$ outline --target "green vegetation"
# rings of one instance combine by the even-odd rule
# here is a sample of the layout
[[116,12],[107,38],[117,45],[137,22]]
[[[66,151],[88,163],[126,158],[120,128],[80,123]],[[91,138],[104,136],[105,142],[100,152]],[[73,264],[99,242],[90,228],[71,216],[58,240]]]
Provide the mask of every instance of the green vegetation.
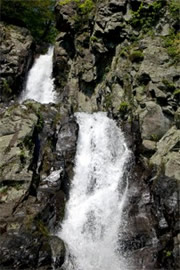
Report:
[[112,93],[109,93],[105,95],[104,100],[104,104],[106,109],[110,108],[111,106],[112,108]]
[[63,1],[59,1],[59,5],[62,6],[71,3],[71,2],[75,4],[76,5],[76,9],[77,13],[74,17],[76,30],[77,30],[81,29],[84,25],[89,19],[92,13],[95,9],[95,4],[93,0],[82,0],[84,1],[78,0],[61,0]]
[[172,16],[175,20],[179,20],[180,18],[180,1],[178,0],[170,0],[168,6],[169,4],[169,9]]
[[136,11],[132,11],[132,18],[130,22],[133,27],[140,29],[144,32],[148,32],[156,23],[158,21],[162,14],[162,9],[166,3],[166,1],[164,0],[157,0],[152,3],[148,5],[147,5],[142,2],[138,10]]
[[171,92],[175,91],[175,87],[176,88],[173,82],[169,81],[165,79],[162,81],[165,87],[167,92],[170,91]]
[[32,136],[28,135],[26,135],[23,141],[22,148],[24,144],[24,146],[29,150],[32,151],[34,147],[34,142],[33,144]]
[[26,157],[25,150],[23,149],[21,149],[20,156],[20,160],[22,164],[25,164],[26,162]]
[[157,135],[155,134],[151,134],[151,140],[155,142],[159,141],[159,139]]
[[162,251],[164,252],[166,257],[168,257],[172,256],[172,251],[166,250]]
[[[59,1],[59,5],[61,6],[71,3],[69,2],[73,2],[70,0],[61,0],[63,1]],[[76,2],[75,0],[74,2]],[[78,0],[78,2],[79,2],[79,1]]]
[[7,96],[11,94],[12,93],[12,89],[10,87],[6,79],[3,79],[2,82],[3,86],[2,84],[3,93],[6,97]]
[[5,21],[16,25],[23,26],[30,30],[31,33],[37,42],[43,41],[52,43],[56,35],[56,31],[55,26],[53,10],[56,1],[54,0],[12,0],[13,1],[5,0],[1,0],[1,18]]
[[8,186],[1,186],[0,189],[0,194],[2,195],[6,195],[8,192]]
[[124,101],[123,100],[120,104],[118,111],[119,111],[119,114],[122,120],[127,121],[127,119],[130,123],[132,121],[131,114],[131,106],[129,102]]
[[129,48],[122,48],[120,52],[120,56],[124,58],[128,58],[129,51],[128,53]]
[[38,121],[36,127],[38,132],[41,132],[43,128],[44,124],[44,121],[43,116],[41,112],[41,110],[45,109],[45,106],[44,108],[42,104],[39,108],[39,106],[36,106],[36,104],[29,102],[27,103],[26,104],[26,105],[28,109],[29,113],[31,113],[31,112],[35,113],[38,118]]
[[43,221],[38,219],[39,220],[35,220],[36,225],[38,233],[44,236],[45,237],[49,237],[49,232],[47,226],[45,226],[45,223],[44,225]]
[[173,93],[174,96],[176,96],[180,95],[180,89],[176,89]]
[[98,42],[98,38],[95,36],[91,36],[90,39],[91,42]]
[[44,120],[42,115],[39,109],[36,114],[37,114],[38,118],[38,122],[36,126],[38,132],[41,132],[44,126]]
[[60,123],[62,117],[60,112],[57,112],[53,120],[53,127],[54,127],[59,123]]
[[84,15],[82,14],[86,15],[92,11],[94,9],[95,5],[93,1],[94,0],[84,0],[83,2],[80,0],[61,0],[63,1],[59,1],[59,5],[62,6],[68,4],[72,2],[75,3],[78,10],[81,15]]
[[173,57],[173,63],[176,63],[180,61],[180,33],[175,34],[174,31],[170,31],[172,32],[168,35],[169,36],[163,37],[164,42],[164,46],[167,48],[167,52],[172,59]]
[[119,107],[119,112],[124,113],[126,113],[127,112],[129,107],[129,103],[125,101],[121,102],[121,103]]
[[81,13],[85,15],[89,13],[93,10],[95,6],[93,1],[91,0],[86,0],[81,4],[80,3],[79,8],[81,12]]
[[24,222],[24,225],[27,230],[32,230],[32,228],[35,224],[36,228],[36,231],[33,233],[36,235],[41,235],[45,237],[46,238],[50,237],[49,236],[49,231],[47,227],[41,219],[32,215],[28,215],[30,216],[27,216]]
[[131,61],[132,62],[139,62],[143,60],[144,58],[144,54],[139,50],[135,50],[137,51],[133,51],[130,55],[129,58]]

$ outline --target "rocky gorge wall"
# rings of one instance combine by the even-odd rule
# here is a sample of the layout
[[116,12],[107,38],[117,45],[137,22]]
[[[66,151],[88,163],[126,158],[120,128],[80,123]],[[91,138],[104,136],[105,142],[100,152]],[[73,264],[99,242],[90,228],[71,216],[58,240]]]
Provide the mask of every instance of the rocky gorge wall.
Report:
[[[93,112],[98,111],[107,111],[109,117],[115,119],[126,135],[128,143],[134,154],[134,165],[131,169],[130,190],[126,210],[129,220],[124,233],[124,238],[119,244],[125,255],[132,258],[137,269],[179,269],[179,248],[180,242],[179,225],[180,137],[180,111],[179,106],[180,96],[179,87],[180,78],[179,53],[179,31],[178,1],[153,1],[103,0],[95,2],[87,0],[82,4],[78,1],[58,1],[55,8],[57,27],[59,34],[56,38],[54,56],[54,76],[58,100],[56,105],[41,105],[32,101],[28,101],[20,105],[15,102],[7,107],[1,101],[0,140],[0,202],[0,230],[2,236],[0,240],[0,269],[51,269],[52,258],[56,256],[55,267],[60,269],[64,256],[64,244],[52,235],[63,218],[65,202],[68,198],[70,182],[72,178],[78,127],[72,114],[77,111]],[[4,36],[2,43],[3,52],[2,71],[2,101],[16,97],[20,91],[22,83],[17,78],[23,77],[32,58],[31,53],[33,41],[28,32],[19,28],[2,25]],[[5,50],[10,38],[13,39],[13,47]],[[19,54],[22,58],[22,64],[19,70]],[[51,183],[52,177],[58,181]],[[14,90],[8,92],[7,87]],[[18,48],[21,47],[24,53]]]
[[[90,1],[85,1],[84,6],[72,1],[63,1],[56,5],[57,26],[60,32],[55,44],[54,72],[56,85],[61,100],[73,111],[107,111],[110,117],[114,118],[123,129],[135,156],[135,164],[130,187],[131,194],[129,200],[129,221],[128,227],[129,233],[121,244],[125,249],[126,255],[133,256],[138,269],[179,269],[179,191],[180,169],[179,163],[180,159],[179,152],[180,148],[179,103],[180,99],[179,90],[180,77],[179,54],[179,18],[178,13],[179,7],[177,1],[111,1],[97,1],[95,5]],[[139,256],[144,258],[139,261]]]

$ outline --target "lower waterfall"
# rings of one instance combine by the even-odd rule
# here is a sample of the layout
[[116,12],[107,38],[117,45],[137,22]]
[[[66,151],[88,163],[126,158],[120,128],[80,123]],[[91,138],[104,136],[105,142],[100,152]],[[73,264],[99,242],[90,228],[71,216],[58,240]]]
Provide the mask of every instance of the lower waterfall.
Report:
[[28,74],[27,81],[24,89],[20,98],[20,102],[22,102],[28,99],[32,99],[38,102],[46,104],[53,102],[55,102],[54,85],[54,81],[52,77],[53,65],[53,55],[54,47],[50,46],[47,53],[45,55],[41,55],[36,59],[34,64],[30,70]]
[[130,160],[131,153],[126,144],[123,134],[114,121],[110,119],[102,112],[92,114],[82,113],[76,113],[77,121],[79,125],[79,132],[74,172],[74,178],[72,181],[69,200],[66,206],[66,214],[60,231],[58,235],[65,243],[67,249],[66,254],[65,262],[63,266],[63,270],[128,270],[128,263],[122,255],[118,247],[118,242],[121,228],[123,221],[123,211],[126,201],[128,189],[128,181],[126,175],[126,165]]

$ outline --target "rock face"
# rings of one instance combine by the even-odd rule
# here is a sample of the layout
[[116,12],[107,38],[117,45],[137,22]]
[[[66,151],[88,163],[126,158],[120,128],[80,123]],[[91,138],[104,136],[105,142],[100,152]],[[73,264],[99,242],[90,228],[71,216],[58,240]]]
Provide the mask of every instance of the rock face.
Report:
[[0,101],[5,101],[11,97],[16,97],[20,92],[23,85],[23,81],[26,74],[32,62],[33,39],[28,30],[24,28],[19,27],[12,25],[8,25],[1,22],[0,24],[1,36],[0,50],[1,54],[1,64],[0,95]]
[[59,100],[65,104],[71,112],[80,111],[92,112],[97,111],[107,111],[110,117],[114,118],[125,131],[129,145],[135,153],[135,163],[130,182],[130,193],[128,203],[129,222],[124,233],[124,240],[120,244],[122,248],[126,247],[124,251],[126,257],[133,258],[136,269],[179,269],[179,257],[177,253],[178,233],[176,229],[178,221],[179,169],[180,165],[179,156],[179,85],[180,79],[179,75],[180,69],[177,43],[179,39],[177,29],[178,18],[172,8],[174,1],[167,2],[159,1],[114,1],[108,0],[98,2],[86,13],[78,3],[71,1],[57,3],[56,8],[57,27],[60,32],[55,44],[54,72],[56,88],[59,94]]
[[142,139],[152,139],[153,137],[157,139],[157,140],[160,139],[169,128],[170,127],[170,123],[169,119],[165,117],[160,106],[155,103],[156,102],[149,101],[149,102],[144,103],[145,107],[139,115],[140,119],[141,133]]
[[0,230],[1,234],[0,245],[0,269],[48,269],[52,265],[54,256],[57,256],[54,263],[56,267],[60,267],[63,262],[65,251],[63,243],[58,239],[52,236],[63,217],[66,198],[68,197],[69,184],[73,173],[73,164],[75,152],[78,129],[74,118],[68,118],[67,111],[59,112],[55,106],[41,105],[32,101],[26,102],[22,105],[13,105],[6,110],[2,111],[0,142],[2,155],[0,166],[1,170],[0,175]]
[[19,106],[18,108],[14,107],[11,111],[11,108],[4,113],[0,122],[0,148],[1,152],[0,159],[1,160],[0,165],[0,181],[22,181],[27,182],[31,181],[32,176],[32,172],[28,172],[29,165],[32,158],[33,150],[33,145],[28,145],[29,141],[33,137],[34,129],[38,122],[38,118],[35,113],[29,113],[28,108],[24,106]]
[[[115,120],[125,133],[129,146],[134,153],[134,165],[131,170],[129,194],[127,201],[128,224],[124,224],[123,240],[118,244],[125,256],[131,258],[135,269],[169,269],[180,269],[179,250],[180,241],[179,232],[179,216],[180,146],[180,132],[179,86],[180,80],[178,19],[175,1],[154,1],[104,0],[99,2],[85,1],[82,6],[76,1],[61,1],[55,5],[56,22],[59,33],[55,41],[54,60],[54,75],[57,94],[57,105],[42,105],[29,101],[21,105],[1,106],[0,135],[0,229],[2,236],[0,240],[0,269],[50,269],[54,257],[54,266],[56,270],[64,263],[65,247],[61,240],[51,236],[63,220],[65,203],[69,195],[69,189],[73,173],[74,159],[78,129],[73,112],[80,111],[90,112],[105,111]],[[31,61],[32,39],[26,29],[1,24],[3,36],[1,46],[3,51],[2,64],[2,101],[17,94],[21,91],[22,80]]]
[[157,149],[156,153],[152,156],[150,161],[151,161],[153,165],[159,168],[163,166],[164,168],[165,176],[176,179],[178,182],[180,179],[180,168],[179,164],[180,160],[179,152],[180,140],[180,130],[178,130],[174,125],[172,128],[168,130],[168,131],[157,144]]

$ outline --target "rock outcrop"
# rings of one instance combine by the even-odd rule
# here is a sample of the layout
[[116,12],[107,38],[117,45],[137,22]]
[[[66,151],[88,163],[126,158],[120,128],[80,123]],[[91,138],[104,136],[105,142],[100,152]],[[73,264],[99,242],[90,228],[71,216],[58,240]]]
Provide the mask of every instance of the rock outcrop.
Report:
[[29,31],[25,28],[20,27],[12,25],[8,25],[2,22],[0,23],[1,37],[0,49],[1,57],[1,64],[0,95],[0,101],[4,102],[18,96],[22,89],[23,85],[24,79],[32,63],[33,57],[33,45],[34,47],[33,39]]
[[0,245],[0,269],[48,269],[54,263],[57,268],[63,263],[64,255],[65,251],[63,243],[53,235],[63,218],[65,203],[68,197],[69,184],[73,174],[73,166],[76,144],[78,130],[77,125],[73,117],[69,118],[66,111],[51,105],[41,105],[32,101],[28,101],[21,105],[12,105],[6,110],[2,111],[0,142],[1,147],[0,180],[0,230],[1,234]]
[[[93,1],[87,12],[83,9],[89,1],[84,1],[84,7],[73,1],[60,1],[56,6],[57,27],[60,32],[55,45],[55,53],[54,70],[56,89],[59,94],[59,101],[64,102],[71,112],[80,111],[92,112],[97,111],[107,111],[110,117],[114,118],[124,130],[130,146],[134,152],[135,158],[134,170],[131,179],[128,209],[129,217],[129,222],[125,230],[132,233],[124,234],[124,239],[121,244],[121,248],[125,247],[125,256],[133,259],[137,269],[170,269],[179,268],[178,241],[178,221],[179,167],[180,163],[179,154],[179,88],[180,76],[179,53],[178,15],[174,1],[114,1],[98,1],[94,6]],[[140,260],[141,257],[147,258]]]

